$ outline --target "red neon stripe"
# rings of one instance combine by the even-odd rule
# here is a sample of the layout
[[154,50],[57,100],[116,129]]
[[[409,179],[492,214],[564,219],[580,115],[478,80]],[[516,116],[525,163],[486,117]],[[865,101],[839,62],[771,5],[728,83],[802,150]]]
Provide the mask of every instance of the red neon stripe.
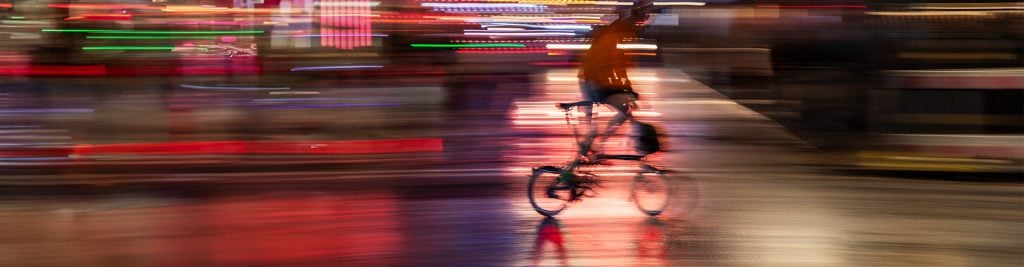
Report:
[[[332,4],[321,8],[322,14],[321,20],[324,22],[324,32],[326,32],[326,37],[321,37],[324,42],[325,47],[333,47],[333,39],[329,36],[334,34],[334,26],[335,20],[334,13]],[[334,0],[328,0],[327,3],[332,3]]]
[[[344,6],[339,4],[343,1],[341,0],[336,1],[339,5],[335,6],[335,12],[334,16],[335,20],[335,29],[334,31],[336,35],[340,35],[345,33],[343,28],[345,25],[345,19],[346,11]],[[339,36],[332,36],[333,42],[335,48],[341,48],[343,44],[343,37]]]
[[0,3],[0,8],[13,8],[13,4],[9,3]]
[[10,150],[0,151],[0,157],[66,157],[71,151],[71,149],[65,148],[34,148],[30,149]]
[[[348,4],[342,4],[338,6],[338,30],[337,32],[339,36],[334,37],[335,48],[347,49],[348,42],[347,37],[343,36],[350,34],[348,31]],[[338,3],[343,3],[339,0]]]
[[15,65],[11,66],[0,67],[0,75],[31,76],[101,76],[107,74],[106,65],[100,65],[74,66],[54,65]]
[[244,143],[233,141],[216,141],[212,142],[194,142],[172,143],[146,143],[124,144],[115,144],[93,145],[86,144],[76,145],[73,148],[73,153],[78,155],[101,154],[138,154],[159,155],[192,154],[237,154],[245,151]]
[[342,27],[341,34],[343,36],[338,36],[338,44],[337,48],[344,49],[350,49],[349,39],[347,35],[351,35],[351,9],[350,5],[346,4],[340,6],[340,27]]
[[324,38],[323,35],[328,34],[327,29],[329,21],[326,16],[327,12],[326,11],[326,7],[321,6],[319,10],[319,14],[318,18],[320,26],[319,34],[321,34],[320,41],[320,47],[327,47],[327,39]]
[[328,23],[327,36],[322,38],[327,38],[327,47],[335,47],[335,42],[334,35],[338,35],[338,13],[337,6],[333,4],[336,1],[332,0],[326,1],[331,4],[327,6],[327,19]]
[[83,144],[74,146],[70,151],[77,155],[116,154],[169,155],[214,155],[237,154],[293,154],[306,155],[313,154],[336,155],[377,154],[427,152],[438,152],[443,151],[443,140],[436,138],[421,138],[415,139],[357,140],[331,141],[210,141],[192,142],[158,143],[107,144],[97,145]]
[[407,153],[414,152],[438,152],[443,151],[441,139],[396,139],[392,140],[362,140],[340,141],[318,142],[256,142],[248,144],[246,152],[248,154],[364,154]]
[[352,7],[353,11],[351,16],[352,20],[351,31],[353,34],[349,37],[352,48],[362,47],[362,38],[358,35],[363,34],[362,30],[363,18],[363,6],[364,0],[356,0],[358,4]]
[[358,37],[361,41],[362,46],[372,46],[372,37],[370,36],[372,28],[371,21],[371,9],[368,4],[367,6],[362,7],[362,12],[359,14],[364,15],[360,17],[361,20],[362,30],[359,37]]

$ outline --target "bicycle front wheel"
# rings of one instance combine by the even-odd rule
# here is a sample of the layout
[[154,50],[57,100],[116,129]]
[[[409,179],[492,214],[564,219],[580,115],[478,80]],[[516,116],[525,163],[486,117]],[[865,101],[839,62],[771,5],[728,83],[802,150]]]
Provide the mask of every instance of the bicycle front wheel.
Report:
[[645,171],[637,174],[633,182],[631,190],[631,198],[639,210],[649,216],[655,216],[659,215],[665,210],[669,203],[671,194],[671,187],[667,178],[661,171]]
[[564,184],[558,182],[557,179],[562,169],[554,167],[547,166],[540,168],[534,169],[528,183],[527,194],[531,205],[539,214],[549,217],[554,216],[566,208],[571,192]]

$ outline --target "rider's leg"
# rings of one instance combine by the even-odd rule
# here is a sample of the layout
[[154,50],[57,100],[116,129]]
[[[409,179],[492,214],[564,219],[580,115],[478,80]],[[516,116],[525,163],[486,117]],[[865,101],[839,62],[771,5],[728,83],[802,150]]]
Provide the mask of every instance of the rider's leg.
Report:
[[579,106],[579,110],[583,112],[585,115],[585,122],[588,128],[588,133],[595,132],[597,131],[597,129],[593,123],[593,102],[587,101],[589,103],[582,105]]
[[632,119],[631,111],[636,108],[635,97],[629,93],[620,93],[609,96],[605,99],[604,103],[612,107],[617,111],[615,116],[609,121],[603,132],[599,135],[596,128],[584,138],[584,140],[579,146],[584,155],[592,150],[593,141],[599,136],[601,136],[600,143],[604,143],[610,136],[614,134],[618,127],[626,121]]
[[597,127],[593,123],[593,105],[601,101],[600,95],[596,86],[596,85],[588,81],[581,81],[580,87],[581,93],[583,97],[583,101],[577,102],[574,104],[578,104],[579,110],[585,114],[585,118],[588,129],[588,133],[597,133]]

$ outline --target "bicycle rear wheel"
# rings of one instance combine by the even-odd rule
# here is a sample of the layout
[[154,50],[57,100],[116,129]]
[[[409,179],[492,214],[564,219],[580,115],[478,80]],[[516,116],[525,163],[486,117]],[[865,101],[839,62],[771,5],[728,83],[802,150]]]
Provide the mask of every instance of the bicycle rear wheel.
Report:
[[[566,189],[564,184],[557,182],[557,178],[561,172],[560,168],[547,166],[534,169],[528,183],[527,194],[531,205],[539,214],[549,217],[556,215],[567,207],[567,203],[571,194],[571,190]],[[556,198],[549,197],[548,192],[550,191]]]
[[666,208],[670,201],[671,191],[671,186],[666,176],[660,171],[653,170],[641,172],[637,174],[631,187],[631,198],[639,210],[649,216],[656,216],[661,214]]

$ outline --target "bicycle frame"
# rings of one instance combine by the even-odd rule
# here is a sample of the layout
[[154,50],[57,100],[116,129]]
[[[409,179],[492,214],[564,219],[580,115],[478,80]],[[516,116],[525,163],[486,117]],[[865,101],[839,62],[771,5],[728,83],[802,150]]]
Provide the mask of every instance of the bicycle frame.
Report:
[[[566,203],[580,202],[583,198],[597,196],[594,187],[599,187],[601,182],[598,175],[585,171],[578,170],[580,166],[600,164],[604,160],[620,160],[641,162],[638,170],[631,183],[629,200],[635,203],[639,209],[649,216],[655,216],[660,214],[668,203],[667,198],[671,190],[662,185],[660,193],[664,193],[665,202],[650,207],[651,202],[638,200],[637,193],[644,190],[637,188],[647,188],[649,193],[652,184],[657,192],[658,184],[666,181],[664,176],[667,172],[646,163],[646,155],[611,155],[600,153],[595,153],[591,149],[597,136],[587,136],[588,141],[581,142],[579,130],[572,109],[577,104],[561,104],[560,106],[566,114],[566,122],[568,127],[572,128],[577,148],[574,159],[562,166],[544,166],[533,168],[528,185],[527,194],[531,204],[537,212],[549,217],[557,214],[567,207]],[[560,199],[561,204],[555,203],[554,208],[548,209],[546,204],[538,204],[537,200],[546,198]],[[607,134],[601,138],[602,145],[613,132],[605,128]],[[653,174],[658,178],[651,179],[647,174]],[[536,195],[541,193],[547,194],[536,199]],[[560,195],[556,192],[564,192],[569,195]],[[555,174],[553,181],[550,176],[541,176]],[[542,190],[534,186],[545,186]],[[617,127],[617,123],[608,123]],[[596,131],[595,127],[590,130]],[[542,181],[537,179],[546,179]]]
[[[578,166],[598,164],[601,160],[610,159],[615,160],[638,161],[644,161],[644,155],[611,155],[599,154],[591,156],[587,155],[593,151],[591,148],[597,143],[603,146],[609,136],[598,136],[599,142],[592,142],[584,148],[580,140],[581,136],[578,129],[578,120],[573,115],[573,108],[565,109],[565,117],[567,126],[573,130],[576,147],[576,152],[573,160],[568,163],[564,169],[565,171],[574,172]],[[592,102],[592,105],[604,106],[604,104]],[[589,125],[592,131],[597,131],[593,125]],[[655,170],[652,166],[644,164],[646,166]],[[593,124],[592,120],[590,123]]]

